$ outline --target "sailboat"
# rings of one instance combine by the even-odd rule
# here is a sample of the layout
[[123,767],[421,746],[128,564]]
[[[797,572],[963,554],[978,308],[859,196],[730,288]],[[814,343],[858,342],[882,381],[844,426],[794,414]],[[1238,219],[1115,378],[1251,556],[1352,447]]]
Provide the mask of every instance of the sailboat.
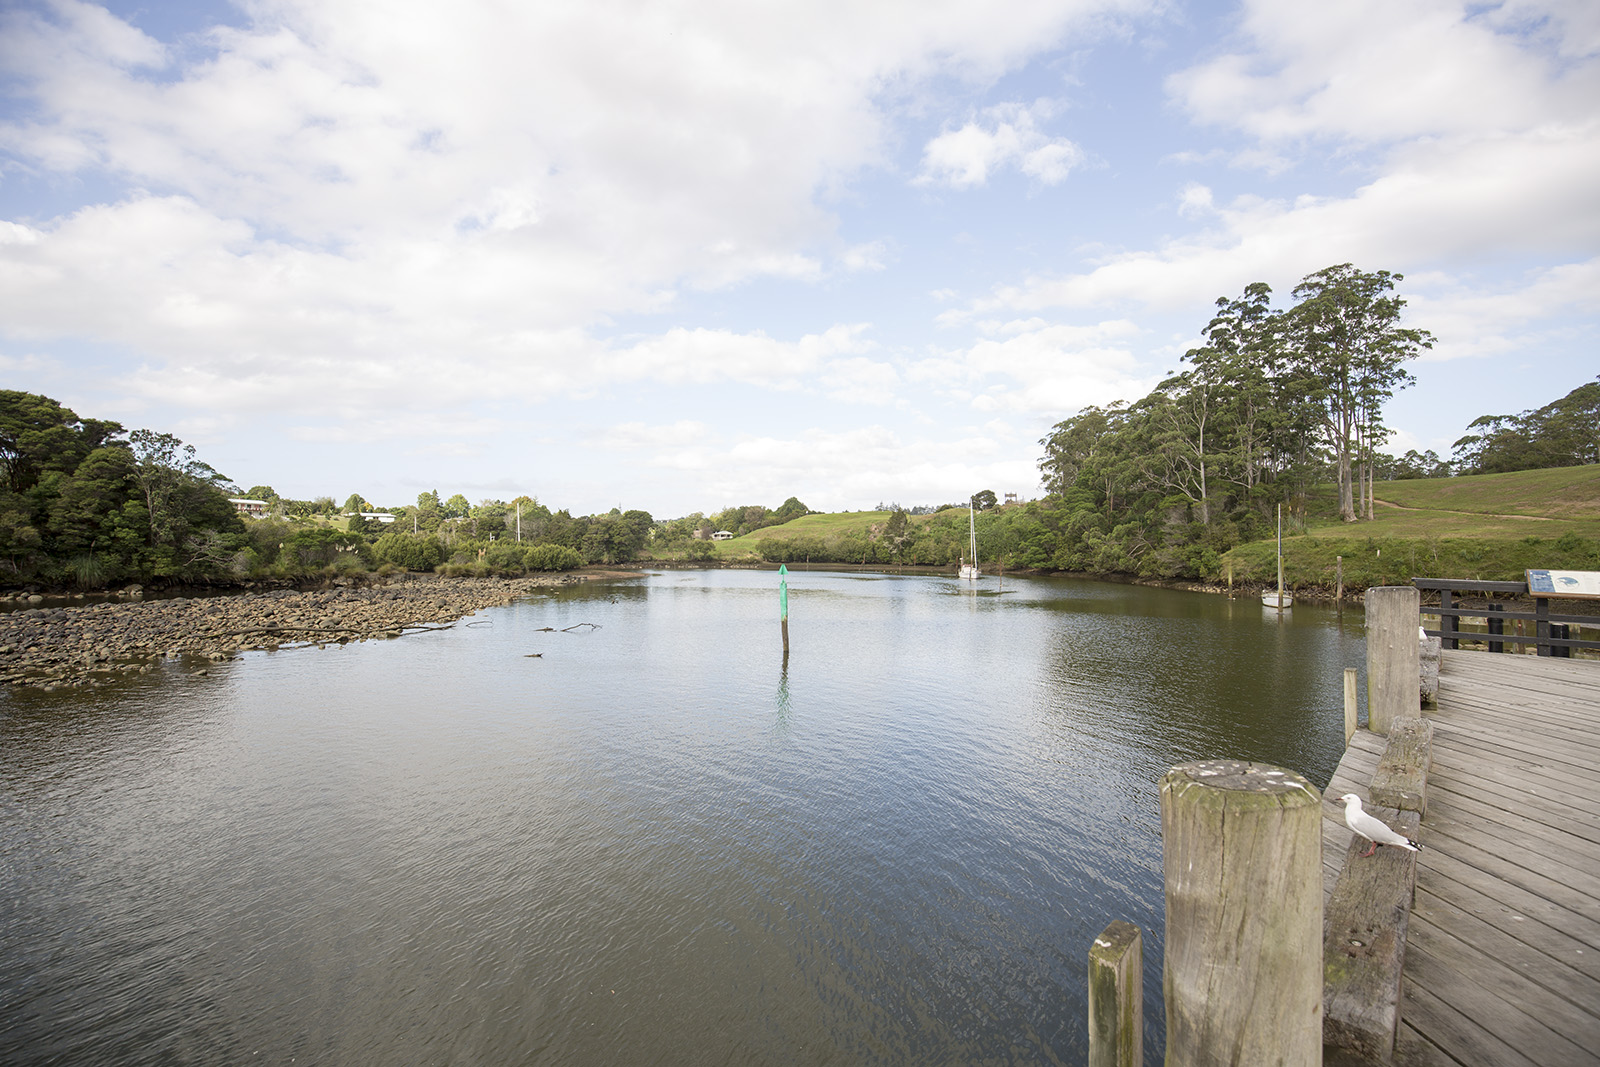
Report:
[[1264,605],[1282,611],[1292,605],[1292,596],[1284,591],[1283,563],[1282,552],[1282,506],[1280,502],[1277,512],[1277,591],[1264,593],[1262,599]]
[[975,527],[975,511],[973,506],[969,501],[970,563],[965,556],[960,566],[958,577],[962,580],[975,580],[981,577],[977,562],[977,549]]

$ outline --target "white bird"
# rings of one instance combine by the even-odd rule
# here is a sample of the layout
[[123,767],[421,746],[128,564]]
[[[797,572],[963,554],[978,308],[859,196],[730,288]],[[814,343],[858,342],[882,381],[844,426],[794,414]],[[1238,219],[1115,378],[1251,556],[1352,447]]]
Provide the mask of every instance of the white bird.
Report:
[[1350,830],[1369,841],[1371,846],[1360,855],[1366,857],[1373,855],[1379,844],[1393,845],[1417,852],[1421,847],[1419,843],[1400,834],[1378,819],[1364,811],[1359,796],[1348,792],[1339,798],[1345,805],[1345,821]]

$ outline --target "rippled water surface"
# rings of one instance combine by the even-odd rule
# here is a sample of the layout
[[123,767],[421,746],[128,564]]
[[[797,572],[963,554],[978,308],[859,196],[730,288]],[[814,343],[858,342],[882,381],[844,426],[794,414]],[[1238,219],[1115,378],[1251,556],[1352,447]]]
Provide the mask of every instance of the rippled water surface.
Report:
[[982,580],[979,592],[947,578],[791,573],[791,658],[783,665],[773,572],[670,572],[544,594],[439,631],[381,643],[252,654],[200,677],[185,665],[90,693],[0,693],[0,1063],[958,1064],[1083,1062],[1086,948],[1108,921],[1124,917],[1145,929],[1147,1048],[1159,1063],[1161,904],[1158,779],[1172,763],[1218,755],[1268,760],[1326,783],[1342,745],[1342,668],[1362,665],[1360,614],[1298,605],[1282,620],[1253,601],[1067,580]]

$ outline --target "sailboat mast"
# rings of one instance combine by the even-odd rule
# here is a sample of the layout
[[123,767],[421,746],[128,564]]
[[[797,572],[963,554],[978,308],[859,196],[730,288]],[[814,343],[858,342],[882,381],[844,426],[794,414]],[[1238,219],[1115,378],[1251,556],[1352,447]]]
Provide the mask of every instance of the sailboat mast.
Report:
[[1281,608],[1284,586],[1282,552],[1282,506],[1279,502],[1277,512],[1277,560],[1279,604]]

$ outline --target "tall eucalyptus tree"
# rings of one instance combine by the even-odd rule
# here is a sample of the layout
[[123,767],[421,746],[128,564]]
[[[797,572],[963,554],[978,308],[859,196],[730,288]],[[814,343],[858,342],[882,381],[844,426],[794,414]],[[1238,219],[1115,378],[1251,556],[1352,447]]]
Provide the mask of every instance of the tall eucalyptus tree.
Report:
[[1354,469],[1374,441],[1387,440],[1388,432],[1382,425],[1382,404],[1395,393],[1415,380],[1403,365],[1434,344],[1430,332],[1400,325],[1405,300],[1394,294],[1395,284],[1404,276],[1386,271],[1364,272],[1347,263],[1325,268],[1306,277],[1293,290],[1297,303],[1284,317],[1284,341],[1290,385],[1315,409],[1320,435],[1334,461],[1342,519],[1348,522],[1358,518],[1354,496]]

